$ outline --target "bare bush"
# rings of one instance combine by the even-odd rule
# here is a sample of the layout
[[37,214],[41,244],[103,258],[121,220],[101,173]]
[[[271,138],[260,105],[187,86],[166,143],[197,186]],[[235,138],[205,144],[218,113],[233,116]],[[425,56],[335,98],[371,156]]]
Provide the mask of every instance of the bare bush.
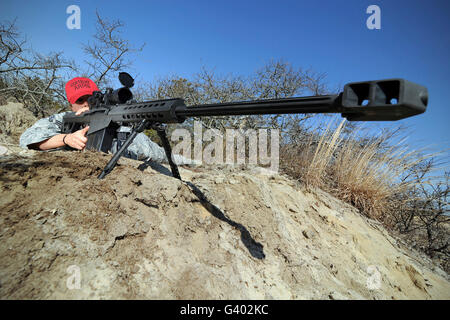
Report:
[[430,257],[438,259],[448,273],[450,270],[449,260],[450,256],[449,240],[450,238],[450,211],[448,199],[449,191],[449,172],[445,173],[444,177],[434,177],[431,172],[436,168],[435,157],[421,162],[409,170],[408,175],[415,182],[403,193],[395,195],[390,200],[392,208],[390,211],[395,227],[406,240],[417,248],[427,253]]
[[93,36],[93,41],[83,46],[83,49],[86,54],[86,58],[85,63],[88,67],[84,74],[90,78],[99,86],[108,85],[111,81],[111,75],[115,72],[123,71],[129,68],[132,64],[131,60],[127,59],[130,53],[140,52],[146,44],[142,44],[138,49],[133,47],[128,40],[124,39],[121,35],[122,29],[124,26],[123,22],[119,20],[111,21],[101,17],[97,11],[96,14],[97,19],[96,26],[96,32]]
[[19,33],[15,25],[15,21],[2,23],[0,27],[0,101],[4,103],[11,97],[23,104],[38,118],[47,116],[56,112],[60,112],[67,107],[67,102],[64,89],[67,81],[74,76],[85,76],[91,78],[100,86],[109,84],[113,73],[123,70],[131,66],[131,61],[127,59],[131,53],[141,51],[143,46],[137,49],[133,48],[127,40],[123,39],[120,35],[123,24],[120,20],[111,22],[102,18],[97,12],[97,32],[93,37],[93,41],[83,46],[86,56],[85,67],[80,67],[72,60],[65,58],[61,52],[51,53],[47,55],[39,54],[28,48],[26,42]]
[[[153,85],[148,85],[147,90],[139,88],[139,97],[145,96],[151,99],[178,98],[183,98],[187,105],[193,105],[250,100],[257,100],[271,98],[282,98],[296,96],[304,94],[324,94],[328,92],[324,79],[326,75],[313,72],[309,70],[305,71],[300,68],[296,69],[290,63],[279,60],[271,60],[261,68],[257,69],[254,74],[247,77],[229,75],[220,75],[213,71],[204,67],[190,79],[183,78],[175,75],[157,80]],[[275,128],[280,130],[283,135],[289,135],[288,140],[293,140],[302,129],[302,122],[315,116],[311,114],[283,115],[276,114],[272,115],[258,115],[215,117],[207,117],[190,119],[185,123],[188,127],[195,120],[200,120],[206,128],[213,128],[223,131],[227,128],[241,129],[243,130],[261,128]]]
[[[203,67],[199,72],[189,79],[174,75],[163,77],[152,84],[141,84],[134,90],[137,98],[143,100],[174,98],[183,98],[187,105],[193,106],[203,104],[265,99],[270,98],[283,98],[305,94],[323,94],[329,92],[325,83],[325,74],[314,73],[310,70],[305,71],[300,68],[294,68],[290,63],[280,60],[272,60],[247,77],[230,75],[232,74],[222,75],[218,74],[213,70]],[[318,115],[312,114],[275,114],[271,115],[255,115],[208,117],[196,117],[185,120],[183,127],[193,132],[193,121],[200,121],[206,129],[218,129],[223,135],[226,129],[238,129],[245,131],[249,129],[268,128],[278,129],[282,136],[282,140],[291,142],[298,139],[304,131],[304,122]],[[145,132],[157,141],[156,133],[150,130]],[[169,134],[175,129],[176,125],[169,125]]]
[[53,110],[59,105],[64,103],[64,93],[61,89],[65,82],[64,73],[68,70],[74,68],[72,62],[64,58],[61,52],[51,53],[46,56],[36,53],[26,46],[26,41],[21,38],[14,21],[0,24],[0,93],[4,104],[8,98],[12,97],[19,102],[25,105],[35,116],[40,117],[47,115],[49,110]]

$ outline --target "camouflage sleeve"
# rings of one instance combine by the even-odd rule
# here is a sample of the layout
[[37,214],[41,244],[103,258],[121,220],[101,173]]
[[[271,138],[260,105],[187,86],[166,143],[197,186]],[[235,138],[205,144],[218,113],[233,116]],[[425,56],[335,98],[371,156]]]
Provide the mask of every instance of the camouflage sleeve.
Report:
[[[139,160],[150,160],[161,163],[164,162],[168,163],[164,148],[161,147],[150,139],[150,138],[143,133],[139,133],[135,138],[128,148],[128,151],[135,157]],[[179,165],[184,164],[192,164],[191,160],[179,155],[173,155],[174,162]]]
[[135,138],[128,148],[128,151],[136,156],[140,160],[144,160],[149,159],[158,162],[162,162],[167,160],[165,154],[164,149],[154,142],[149,139],[144,133],[139,133]]
[[27,149],[30,144],[41,142],[50,138],[58,134],[62,134],[62,120],[66,112],[56,114],[49,117],[38,120],[33,126],[29,128],[21,135],[19,143],[21,147]]

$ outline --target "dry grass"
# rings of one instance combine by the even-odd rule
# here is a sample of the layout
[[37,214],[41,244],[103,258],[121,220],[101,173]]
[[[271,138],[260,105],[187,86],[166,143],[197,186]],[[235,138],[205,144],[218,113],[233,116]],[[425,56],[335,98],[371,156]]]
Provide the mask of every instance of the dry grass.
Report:
[[[313,135],[300,146],[288,147],[281,152],[282,158],[282,167],[285,172],[301,180],[308,186],[318,187],[328,191],[344,201],[355,206],[364,214],[370,217],[387,223],[389,219],[390,196],[397,193],[401,193],[411,186],[412,181],[402,181],[402,177],[418,163],[431,156],[420,156],[421,150],[409,151],[403,145],[403,141],[386,148],[392,137],[389,133],[370,138],[362,144],[358,131],[346,136],[342,135],[346,120],[341,121],[334,130],[329,129],[337,125],[333,119],[329,124],[326,130],[322,133]],[[319,135],[321,139],[314,138]]]

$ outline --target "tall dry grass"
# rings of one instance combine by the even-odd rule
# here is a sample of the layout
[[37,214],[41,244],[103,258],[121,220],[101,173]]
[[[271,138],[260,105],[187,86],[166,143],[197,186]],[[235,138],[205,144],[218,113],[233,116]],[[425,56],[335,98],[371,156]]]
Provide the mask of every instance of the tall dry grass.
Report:
[[364,214],[372,218],[388,223],[391,195],[401,193],[408,189],[414,181],[402,179],[413,167],[431,155],[421,156],[422,150],[409,151],[404,144],[404,140],[394,144],[391,143],[392,135],[387,133],[361,140],[359,129],[348,135],[343,134],[346,122],[345,118],[338,125],[335,120],[330,121],[325,131],[312,134],[302,144],[292,147],[286,147],[281,153],[282,157],[281,161],[283,171],[303,181],[307,187],[318,187],[328,191],[344,201],[358,208]]

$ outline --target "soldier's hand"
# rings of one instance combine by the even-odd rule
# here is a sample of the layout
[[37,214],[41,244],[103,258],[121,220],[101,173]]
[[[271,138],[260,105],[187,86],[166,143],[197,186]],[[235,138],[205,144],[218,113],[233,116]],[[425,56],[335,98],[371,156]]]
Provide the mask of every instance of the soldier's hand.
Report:
[[75,115],[79,115],[84,112],[89,111],[89,107],[84,107],[82,108],[77,111],[76,111]]
[[64,140],[66,144],[73,148],[80,150],[84,150],[87,141],[88,139],[84,136],[86,135],[88,130],[89,130],[89,126],[70,134],[67,134]]

